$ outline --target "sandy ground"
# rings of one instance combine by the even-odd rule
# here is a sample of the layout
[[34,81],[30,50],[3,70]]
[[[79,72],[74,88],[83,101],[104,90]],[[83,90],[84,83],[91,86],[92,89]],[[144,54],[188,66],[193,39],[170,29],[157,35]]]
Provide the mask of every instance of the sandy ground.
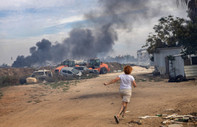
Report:
[[[197,82],[193,80],[179,83],[169,83],[165,80],[158,77],[152,77],[150,73],[151,69],[148,70],[134,66],[134,70],[132,74],[136,79],[138,87],[133,90],[133,95],[131,99],[131,102],[128,106],[126,118],[120,120],[120,124],[116,124],[113,117],[119,110],[121,102],[118,92],[119,85],[118,83],[108,86],[104,86],[103,83],[118,76],[121,73],[113,73],[102,75],[96,78],[83,80],[73,84],[67,91],[58,88],[54,89],[46,85],[41,85],[37,84],[17,86],[8,87],[1,89],[3,96],[0,100],[0,127],[80,127],[78,126],[87,127],[114,127],[118,126],[125,127],[134,126],[149,127],[157,127],[161,126],[162,118],[148,118],[142,120],[142,126],[131,122],[132,121],[138,121],[140,116],[146,116],[144,115],[154,116],[157,114],[170,114],[174,113],[181,114],[187,114],[197,112]],[[193,126],[188,124],[184,124],[184,126]]]

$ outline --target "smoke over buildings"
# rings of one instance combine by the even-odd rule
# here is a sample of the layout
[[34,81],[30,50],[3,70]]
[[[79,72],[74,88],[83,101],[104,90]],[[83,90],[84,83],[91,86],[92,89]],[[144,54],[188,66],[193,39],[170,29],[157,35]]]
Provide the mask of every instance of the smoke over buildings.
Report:
[[36,43],[36,46],[31,47],[30,50],[31,55],[27,56],[28,57],[22,56],[18,56],[14,62],[12,66],[15,67],[20,67],[36,65],[43,65],[48,62],[57,63],[69,58],[70,59],[85,59],[89,58],[96,57],[100,54],[106,54],[113,51],[113,46],[118,39],[117,29],[132,30],[132,24],[136,22],[141,19],[145,19],[154,17],[158,15],[160,11],[159,6],[155,8],[151,8],[151,0],[98,0],[101,6],[101,10],[92,11],[89,13],[84,15],[86,19],[86,21],[90,24],[91,28],[76,28],[70,31],[69,36],[62,43],[58,42],[52,46],[52,42],[49,40],[43,39],[39,42]]

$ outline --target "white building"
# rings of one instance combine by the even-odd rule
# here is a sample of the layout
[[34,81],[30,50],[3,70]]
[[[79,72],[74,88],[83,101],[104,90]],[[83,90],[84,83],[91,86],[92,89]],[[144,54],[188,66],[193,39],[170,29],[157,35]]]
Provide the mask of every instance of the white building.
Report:
[[184,69],[184,61],[181,56],[180,54],[181,52],[181,48],[179,47],[173,47],[171,48],[158,48],[156,52],[155,54],[154,52],[154,64],[155,70],[159,72],[162,75],[167,75],[171,77],[175,77],[179,75],[185,76]]

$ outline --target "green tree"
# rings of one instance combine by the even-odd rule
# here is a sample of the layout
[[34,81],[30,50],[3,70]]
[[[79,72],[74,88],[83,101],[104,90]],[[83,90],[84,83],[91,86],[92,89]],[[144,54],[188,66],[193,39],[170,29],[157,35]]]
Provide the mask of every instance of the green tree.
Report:
[[183,33],[185,30],[185,26],[187,22],[187,21],[182,18],[176,17],[175,19],[173,16],[169,16],[167,17],[161,17],[163,18],[159,19],[159,23],[153,27],[154,31],[154,35],[153,33],[150,33],[147,40],[146,39],[146,44],[142,47],[146,47],[148,52],[151,54],[155,52],[157,48],[172,47],[182,46],[181,45],[179,42],[180,38],[179,38],[181,33],[183,35]]
[[150,33],[147,40],[146,39],[146,43],[143,47],[147,48],[147,52],[148,50],[149,54],[152,54],[157,51],[156,50],[157,48],[174,47],[182,47],[183,51],[182,52],[183,55],[186,55],[197,54],[197,23],[196,23],[192,21],[188,21],[182,18],[178,18],[178,17],[175,18],[171,16],[167,16],[169,17],[164,17],[160,19],[158,25],[156,25],[153,27],[154,31],[154,34]]
[[179,31],[178,34],[178,40],[181,45],[183,48],[184,49],[182,53],[183,53],[183,55],[197,54],[197,23],[192,22],[194,21],[189,21],[184,29],[181,30],[183,31]]
[[188,28],[184,30],[186,31],[179,36],[183,36],[182,37],[179,41],[183,45],[184,49],[185,49],[184,54],[197,54],[197,0],[177,0],[180,1],[186,5],[187,5],[188,9],[188,16],[191,20],[191,22],[188,22],[187,27]]

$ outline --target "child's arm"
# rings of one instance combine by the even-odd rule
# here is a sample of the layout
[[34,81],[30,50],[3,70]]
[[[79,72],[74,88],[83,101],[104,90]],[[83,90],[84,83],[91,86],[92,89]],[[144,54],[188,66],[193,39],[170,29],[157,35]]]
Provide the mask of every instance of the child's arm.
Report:
[[114,83],[118,81],[119,79],[120,81],[120,77],[116,77],[116,78],[107,83],[104,83],[104,85],[109,85]]
[[134,87],[137,87],[135,80],[132,82],[132,83]]

